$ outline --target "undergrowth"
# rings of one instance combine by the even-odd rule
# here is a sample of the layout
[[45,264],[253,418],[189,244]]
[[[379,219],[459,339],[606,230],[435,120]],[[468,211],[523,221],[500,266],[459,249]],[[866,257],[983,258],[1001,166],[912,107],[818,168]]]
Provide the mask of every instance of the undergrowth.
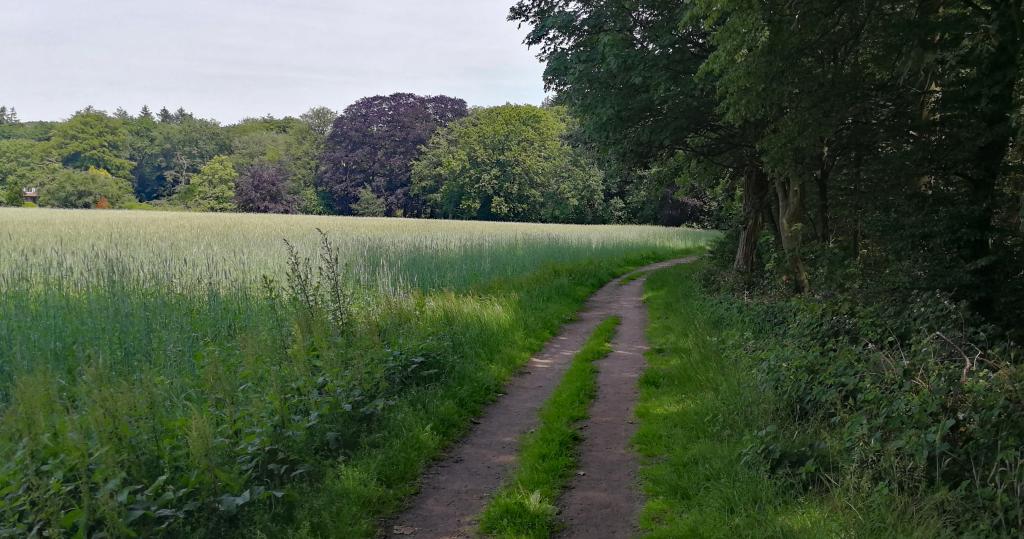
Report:
[[[773,476],[786,479],[806,492],[845,492],[853,488],[904,500],[905,511],[913,515],[931,513],[951,535],[978,537],[1020,537],[1024,529],[1024,371],[1020,368],[1021,346],[1012,340],[1019,327],[996,326],[993,321],[1007,316],[983,318],[964,297],[967,291],[943,290],[934,275],[925,281],[911,272],[891,271],[891,261],[868,249],[855,261],[810,250],[807,256],[816,257],[815,292],[794,296],[772,270],[778,255],[767,240],[761,246],[765,261],[761,277],[743,283],[730,270],[729,244],[725,242],[714,250],[713,263],[703,277],[704,289],[735,317],[745,319],[751,335],[742,344],[750,357],[756,391],[764,395],[771,413],[751,436],[745,448],[746,459],[763,463]],[[956,280],[957,267],[941,275]]]
[[641,473],[647,500],[641,519],[646,538],[709,537],[943,537],[943,521],[932,507],[924,506],[903,495],[879,489],[872,483],[830,475],[834,484],[809,489],[801,477],[812,472],[829,475],[835,471],[807,459],[795,467],[796,474],[777,473],[778,458],[767,456],[759,449],[764,438],[808,444],[823,440],[823,425],[811,421],[782,431],[777,425],[784,412],[776,394],[764,391],[761,375],[766,367],[764,357],[753,352],[768,345],[772,335],[763,331],[773,324],[737,303],[714,298],[700,287],[698,276],[704,263],[654,272],[646,282],[646,299],[650,311],[648,369],[641,380],[641,396],[637,411],[641,426],[634,442],[644,458]]

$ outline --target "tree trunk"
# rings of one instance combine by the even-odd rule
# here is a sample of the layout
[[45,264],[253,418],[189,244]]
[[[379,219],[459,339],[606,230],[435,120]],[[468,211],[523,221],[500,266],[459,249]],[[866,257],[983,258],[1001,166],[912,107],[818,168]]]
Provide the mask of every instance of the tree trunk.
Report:
[[821,150],[819,168],[815,175],[815,179],[818,197],[816,226],[818,238],[823,244],[828,244],[831,240],[830,210],[829,201],[829,191],[828,186],[832,169],[835,161],[831,154],[829,146],[826,143]]
[[852,237],[852,254],[858,260],[860,260],[861,254],[861,244],[863,240],[862,234],[863,224],[861,208],[863,154],[860,150],[856,150],[854,158],[853,191],[853,202],[852,206],[854,223]]
[[783,245],[781,235],[779,230],[778,205],[776,197],[772,197],[766,206],[764,213],[766,217],[766,221],[770,226],[775,247],[777,251],[783,251]]
[[744,173],[743,198],[743,223],[734,263],[734,270],[740,273],[750,273],[753,269],[758,240],[764,224],[764,208],[769,191],[767,182],[763,172],[757,167],[752,166]]
[[1023,188],[1019,196],[1018,219],[1018,228],[1021,235],[1024,235],[1024,190]]
[[781,179],[775,181],[775,188],[778,200],[779,215],[778,228],[785,253],[789,265],[795,288],[798,293],[806,293],[810,291],[809,278],[800,252],[801,244],[803,206],[804,196],[802,183],[798,181]]
[[[991,30],[995,37],[992,51],[978,69],[977,83],[983,85],[977,99],[985,105],[977,113],[987,133],[987,139],[975,152],[972,160],[976,168],[972,177],[969,203],[975,211],[967,226],[972,228],[975,239],[966,253],[973,263],[992,258],[991,240],[993,235],[994,198],[997,184],[1014,132],[1013,117],[1016,107],[1014,94],[1020,71],[1018,60],[1022,51],[1021,0],[999,2],[991,15]],[[972,272],[982,293],[974,302],[975,308],[984,315],[991,314],[995,302],[991,262],[976,265]]]

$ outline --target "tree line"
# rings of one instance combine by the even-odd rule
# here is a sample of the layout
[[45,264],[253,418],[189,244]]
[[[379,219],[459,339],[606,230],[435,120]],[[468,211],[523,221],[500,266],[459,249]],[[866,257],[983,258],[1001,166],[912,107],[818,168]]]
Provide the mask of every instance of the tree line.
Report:
[[779,252],[786,278],[798,292],[812,291],[837,257],[880,271],[875,277],[890,285],[953,289],[989,315],[1024,299],[1019,285],[1024,203],[1024,175],[1021,168],[1020,96],[1024,25],[1020,1],[894,1],[796,0],[690,2],[639,0],[626,2],[522,0],[512,10],[509,18],[531,26],[527,41],[546,63],[545,82],[580,121],[582,134],[622,171],[651,174],[668,171],[676,182],[702,184],[706,191],[730,193],[735,251],[733,269],[742,274],[753,274],[766,237]]
[[246,119],[230,126],[197,117],[184,109],[151,111],[147,106],[133,116],[121,108],[111,114],[88,107],[62,122],[19,122],[13,109],[4,111],[0,134],[0,203],[22,205],[24,188],[38,188],[39,204],[53,207],[164,209],[389,216],[590,223],[678,221],[701,214],[699,201],[663,195],[653,206],[648,203],[651,190],[642,183],[624,183],[602,170],[592,150],[575,136],[579,125],[561,105],[512,105],[471,109],[459,98],[401,93],[362,98],[340,113],[318,106],[297,117]]

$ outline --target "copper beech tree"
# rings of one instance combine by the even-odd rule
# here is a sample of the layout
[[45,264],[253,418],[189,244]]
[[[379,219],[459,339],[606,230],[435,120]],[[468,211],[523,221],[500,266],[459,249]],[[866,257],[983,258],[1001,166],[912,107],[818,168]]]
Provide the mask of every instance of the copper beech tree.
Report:
[[335,121],[327,137],[316,185],[337,213],[351,214],[362,190],[368,188],[384,202],[388,215],[419,215],[423,209],[422,202],[410,194],[410,180],[412,165],[420,151],[437,129],[468,114],[466,102],[461,99],[445,96],[421,96],[408,93],[398,93],[386,96],[376,96],[364,98],[347,107]]

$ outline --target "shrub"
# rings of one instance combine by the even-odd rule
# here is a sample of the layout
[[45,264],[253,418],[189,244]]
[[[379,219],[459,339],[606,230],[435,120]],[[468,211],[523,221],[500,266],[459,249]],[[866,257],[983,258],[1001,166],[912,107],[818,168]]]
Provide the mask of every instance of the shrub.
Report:
[[102,198],[106,198],[111,207],[118,207],[133,200],[131,185],[127,180],[114,177],[104,170],[92,168],[85,172],[67,169],[63,169],[44,185],[40,189],[40,203],[45,206],[65,208],[95,208]]
[[234,199],[238,174],[230,158],[226,156],[217,156],[207,163],[200,172],[192,176],[190,183],[180,188],[175,198],[188,208],[200,211],[231,211],[235,209]]
[[359,216],[374,217],[382,217],[386,215],[387,208],[384,200],[374,194],[371,188],[366,185],[359,189],[357,201],[353,203],[351,207],[354,214]]

